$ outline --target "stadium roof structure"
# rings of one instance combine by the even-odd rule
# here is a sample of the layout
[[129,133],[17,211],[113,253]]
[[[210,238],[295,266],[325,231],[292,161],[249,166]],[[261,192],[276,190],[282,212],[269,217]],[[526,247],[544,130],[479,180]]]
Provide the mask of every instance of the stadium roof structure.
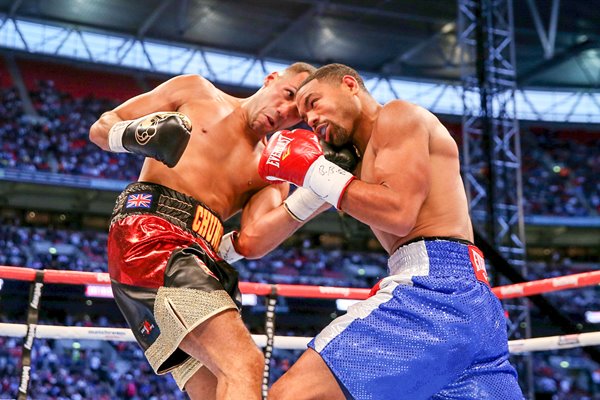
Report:
[[[348,64],[361,71],[378,75],[437,80],[459,80],[460,76],[456,31],[457,1],[435,0],[147,0],[0,0],[3,25],[10,18],[38,21],[69,28],[85,28],[93,31],[110,32],[143,40],[166,41],[235,53],[259,60],[268,59],[286,61],[302,60],[319,65],[334,61]],[[516,59],[519,86],[598,89],[600,82],[600,13],[597,0],[562,1],[558,0],[514,0]]]
[[[0,48],[171,75],[186,73],[199,73],[217,83],[233,87],[253,89],[261,85],[264,75],[292,61],[305,61],[318,65],[334,62],[345,63],[357,69],[365,79],[367,87],[381,104],[398,97],[419,104],[438,114],[462,115],[459,51],[457,37],[458,3],[452,0],[195,0],[0,0]],[[577,123],[600,123],[600,14],[590,1],[579,0],[564,2],[557,0],[520,0],[511,2],[514,6],[517,84],[516,100],[517,117],[522,120]]]

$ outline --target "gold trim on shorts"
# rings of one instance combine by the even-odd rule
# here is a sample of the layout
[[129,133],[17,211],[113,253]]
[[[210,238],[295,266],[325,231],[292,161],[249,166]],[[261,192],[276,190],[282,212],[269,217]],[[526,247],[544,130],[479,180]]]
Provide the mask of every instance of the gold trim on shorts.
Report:
[[173,354],[187,334],[207,319],[227,309],[238,309],[226,290],[217,290],[209,292],[188,288],[179,288],[159,287],[154,306],[154,316],[160,330],[160,334],[154,342],[145,352],[147,358],[154,371],[159,375],[169,372],[175,368],[161,369],[162,364]]
[[171,373],[177,385],[181,391],[185,391],[185,385],[189,380],[199,369],[203,367],[202,363],[190,356],[184,363],[171,370]]
[[[211,246],[214,251],[218,250],[224,229],[220,216],[203,203],[190,196],[159,184],[148,182],[135,182],[127,186],[117,199],[110,222],[111,226],[120,220],[130,215],[156,215],[185,230],[201,238]],[[130,195],[135,193],[151,195],[148,208],[141,208],[129,205],[128,199]]]

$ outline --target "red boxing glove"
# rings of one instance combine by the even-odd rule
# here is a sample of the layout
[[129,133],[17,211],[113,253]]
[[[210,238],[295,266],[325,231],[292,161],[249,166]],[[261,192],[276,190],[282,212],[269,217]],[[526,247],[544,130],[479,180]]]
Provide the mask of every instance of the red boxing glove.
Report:
[[292,131],[284,130],[276,132],[269,140],[259,163],[259,173],[263,179],[270,181],[287,181],[296,184],[298,187],[303,185],[306,173],[310,167],[323,153],[319,143],[318,138],[312,131],[297,129]]
[[263,152],[262,156],[259,162],[258,172],[263,179],[270,181],[284,180],[306,188],[310,189],[324,200],[338,208],[343,194],[349,184],[354,178],[352,174],[344,170],[333,163],[325,159],[317,136],[314,132],[302,129],[297,129],[292,131],[286,130],[277,132],[272,136]]

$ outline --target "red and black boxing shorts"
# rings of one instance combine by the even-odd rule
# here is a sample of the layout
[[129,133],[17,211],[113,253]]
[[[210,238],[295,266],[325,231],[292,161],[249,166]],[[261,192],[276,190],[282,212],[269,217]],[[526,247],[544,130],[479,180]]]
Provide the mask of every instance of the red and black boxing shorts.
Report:
[[237,271],[217,255],[216,250],[223,233],[223,227],[220,217],[200,202],[191,197],[160,185],[144,182],[137,182],[128,186],[118,197],[112,217],[108,240],[108,264],[114,298],[154,370],[158,374],[166,373],[184,364],[190,365],[189,355],[178,348],[181,341],[188,333],[207,319],[227,309],[240,309],[241,305]]

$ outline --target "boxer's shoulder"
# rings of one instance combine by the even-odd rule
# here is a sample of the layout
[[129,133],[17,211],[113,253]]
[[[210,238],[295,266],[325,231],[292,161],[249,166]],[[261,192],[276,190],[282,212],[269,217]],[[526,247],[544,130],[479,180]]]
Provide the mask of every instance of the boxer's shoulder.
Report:
[[216,100],[222,97],[224,94],[221,90],[214,86],[214,84],[202,76],[197,74],[186,74],[174,77],[163,83],[164,89],[172,95],[177,95],[180,99],[197,100]]
[[427,135],[429,129],[433,123],[427,110],[415,104],[401,100],[394,100],[385,104],[379,112],[375,123],[371,133],[371,141],[376,148],[391,146],[395,143],[398,144],[406,138],[422,135]]

